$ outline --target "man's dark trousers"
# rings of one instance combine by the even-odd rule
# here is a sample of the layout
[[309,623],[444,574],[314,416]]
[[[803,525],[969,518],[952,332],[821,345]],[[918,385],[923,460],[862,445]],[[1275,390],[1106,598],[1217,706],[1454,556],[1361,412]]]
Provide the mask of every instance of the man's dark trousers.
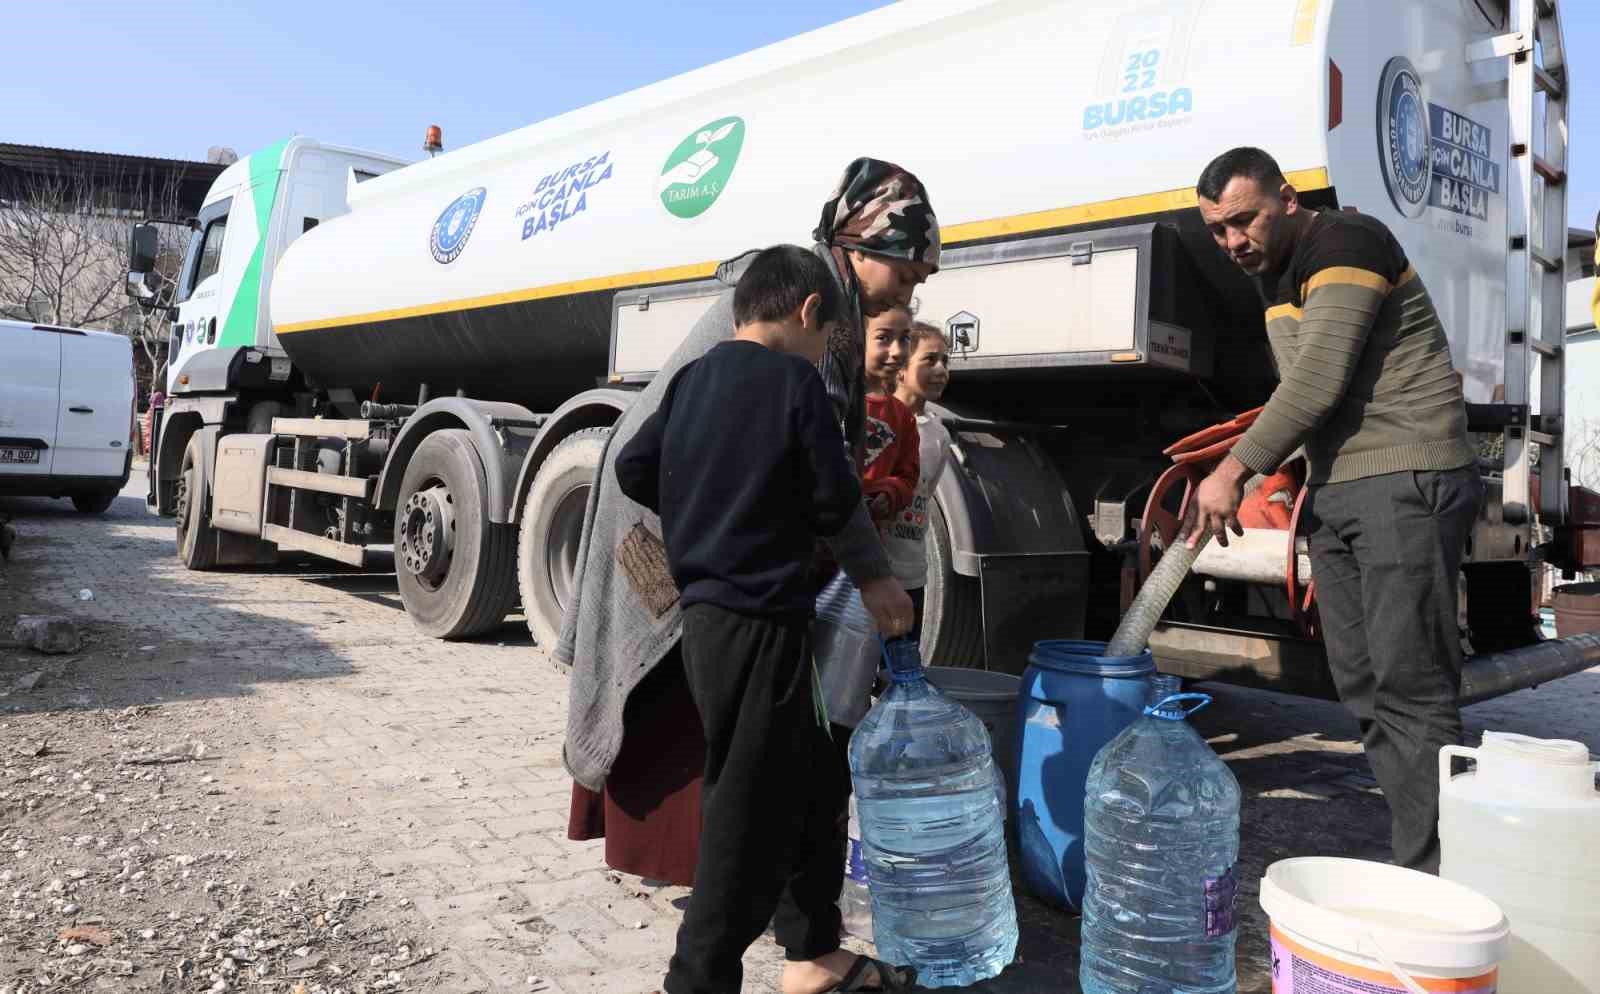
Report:
[[1459,743],[1462,732],[1458,698],[1463,660],[1458,622],[1458,578],[1462,549],[1482,502],[1482,483],[1475,466],[1441,472],[1400,472],[1313,487],[1308,497],[1310,552],[1327,657],[1341,700],[1359,722],[1366,754],[1392,812],[1392,850],[1396,864],[1430,872],[1438,869],[1438,754],[1440,747]]
[[809,619],[750,618],[707,604],[694,604],[684,611],[683,657],[688,684],[704,725],[707,755],[702,797],[703,825],[693,890],[664,985],[668,994],[736,994],[741,990],[743,953],[771,924],[790,961],[813,960],[839,948],[841,916],[836,904],[843,881],[844,841],[838,818],[849,789],[814,704]]

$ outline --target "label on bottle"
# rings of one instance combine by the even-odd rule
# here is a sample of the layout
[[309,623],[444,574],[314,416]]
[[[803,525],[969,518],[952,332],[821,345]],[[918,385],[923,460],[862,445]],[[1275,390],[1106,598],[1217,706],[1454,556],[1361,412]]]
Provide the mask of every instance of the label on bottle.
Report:
[[845,867],[847,877],[864,884],[867,882],[867,876],[862,855],[862,849],[860,839],[851,838],[849,842]]
[[1221,876],[1204,878],[1204,891],[1206,915],[1205,922],[1205,936],[1210,939],[1225,936],[1234,931],[1237,925],[1236,901],[1237,891],[1237,865],[1229,867]]
[[[1407,988],[1390,973],[1334,958],[1296,943],[1274,925],[1270,931],[1272,994],[1407,994]],[[1476,977],[1440,981],[1424,977],[1413,978],[1429,990],[1449,991],[1453,994],[1497,994],[1497,971],[1492,970]]]

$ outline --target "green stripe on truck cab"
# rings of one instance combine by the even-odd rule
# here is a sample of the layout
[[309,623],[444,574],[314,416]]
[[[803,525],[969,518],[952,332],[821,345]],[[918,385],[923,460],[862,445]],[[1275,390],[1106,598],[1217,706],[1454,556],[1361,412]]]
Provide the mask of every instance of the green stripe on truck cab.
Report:
[[248,263],[229,307],[228,314],[218,341],[219,346],[245,347],[255,345],[260,311],[261,278],[269,227],[282,175],[282,157],[289,139],[251,154],[249,164],[249,182],[255,214],[256,242]]

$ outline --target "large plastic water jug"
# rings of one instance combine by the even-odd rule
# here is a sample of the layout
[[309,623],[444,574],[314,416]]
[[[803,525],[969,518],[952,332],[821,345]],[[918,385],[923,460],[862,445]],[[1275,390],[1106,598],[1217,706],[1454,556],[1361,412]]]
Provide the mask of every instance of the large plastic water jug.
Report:
[[1086,777],[1098,750],[1138,718],[1145,703],[1148,677],[1156,672],[1150,651],[1132,657],[1106,657],[1104,642],[1053,640],[1036,643],[1023,678],[1017,704],[1018,746],[1017,781],[1012,808],[1020,846],[1020,861],[1024,883],[1040,898],[1060,906],[1076,909],[1082,900],[1086,880],[1083,847],[1083,811]]
[[966,986],[997,975],[1014,959],[1018,930],[1005,844],[1001,782],[982,721],[941,693],[924,679],[916,643],[899,639],[888,646],[891,685],[851,736],[850,759],[864,859],[870,888],[874,941],[881,959],[917,968],[919,984],[927,987]]
[[1187,715],[1211,700],[1204,694],[1181,694],[1177,677],[1155,676],[1143,715],[1102,749],[1093,762],[1087,780],[1085,810],[1087,882],[1082,913],[1080,983],[1084,994],[1230,994],[1236,991],[1235,954],[1240,792],[1235,776],[1187,722]]
[[[1499,990],[1505,994],[1592,994],[1600,991],[1600,796],[1595,789],[1595,769],[1586,746],[1576,741],[1547,740],[1489,731],[1478,749],[1448,746],[1440,752],[1440,806],[1441,876],[1471,888],[1501,905],[1511,924],[1511,942],[1501,965]],[[1476,770],[1451,777],[1452,756],[1476,759]]]

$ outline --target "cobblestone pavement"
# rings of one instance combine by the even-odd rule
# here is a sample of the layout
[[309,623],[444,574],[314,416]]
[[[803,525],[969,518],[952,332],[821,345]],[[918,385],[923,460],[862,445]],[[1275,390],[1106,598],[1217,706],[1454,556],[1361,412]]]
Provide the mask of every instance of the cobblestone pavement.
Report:
[[[68,751],[107,752],[135,715],[154,745],[164,736],[206,742],[207,762],[162,767],[166,795],[214,803],[200,826],[213,849],[237,851],[258,892],[276,894],[292,882],[352,880],[369,891],[365,921],[433,955],[408,971],[347,973],[341,989],[641,994],[658,989],[686,892],[606,871],[598,844],[569,843],[565,831],[570,784],[559,763],[566,707],[565,678],[529,640],[519,616],[476,644],[445,644],[417,635],[401,608],[392,575],[341,574],[315,562],[250,572],[188,573],[173,558],[171,521],[147,517],[132,485],[106,516],[80,517],[64,501],[0,500],[20,532],[14,562],[0,573],[0,626],[21,610],[46,609],[82,620],[90,643],[76,658],[48,663],[39,686],[0,697],[0,756],[16,779],[47,759],[14,759],[47,735]],[[1242,991],[1266,991],[1264,923],[1255,901],[1255,883],[1266,864],[1288,855],[1337,854],[1384,858],[1388,818],[1347,719],[1334,704],[1235,688],[1209,687],[1219,700],[1196,721],[1246,787],[1240,956]],[[12,945],[0,944],[0,992],[40,990],[38,972],[60,976],[63,953],[17,923],[27,894],[45,879],[13,850],[44,848],[49,839],[7,846],[5,832],[26,833],[35,808],[7,807],[0,792],[0,869],[14,873],[0,888],[0,909],[11,908]],[[1600,743],[1600,724],[1589,714],[1600,676],[1588,673],[1470,710],[1471,735],[1491,727]],[[984,991],[1076,991],[1076,920],[1020,896],[1021,961]],[[162,960],[126,978],[99,977],[99,989],[186,989],[182,970]],[[105,926],[138,931],[137,917],[178,917],[160,893],[144,894],[126,910],[108,894]],[[84,810],[85,832],[134,837],[115,805],[140,796],[126,787]],[[747,990],[775,990],[781,955],[764,941],[747,956]],[[0,648],[0,692],[43,658]],[[75,810],[57,806],[47,834],[70,840]],[[274,966],[255,989],[291,991],[295,976]]]

